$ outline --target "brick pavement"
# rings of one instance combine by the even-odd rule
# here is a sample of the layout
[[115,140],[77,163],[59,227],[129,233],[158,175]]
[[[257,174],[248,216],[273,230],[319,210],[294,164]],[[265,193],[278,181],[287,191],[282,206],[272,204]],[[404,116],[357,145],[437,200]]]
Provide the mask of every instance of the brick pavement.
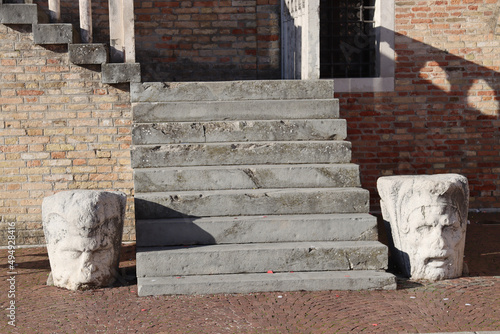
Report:
[[[469,227],[465,253],[472,276],[432,283],[399,280],[397,291],[346,291],[262,293],[225,295],[137,297],[137,287],[132,277],[112,288],[74,292],[44,285],[50,268],[45,248],[16,249],[16,327],[8,326],[8,281],[7,250],[0,250],[0,306],[4,309],[0,324],[0,333],[344,333],[348,332],[391,333],[415,333],[481,331],[500,330],[500,225],[482,216],[482,223],[473,220]],[[123,255],[120,265],[125,274],[133,276],[135,268],[133,244],[123,247]]]

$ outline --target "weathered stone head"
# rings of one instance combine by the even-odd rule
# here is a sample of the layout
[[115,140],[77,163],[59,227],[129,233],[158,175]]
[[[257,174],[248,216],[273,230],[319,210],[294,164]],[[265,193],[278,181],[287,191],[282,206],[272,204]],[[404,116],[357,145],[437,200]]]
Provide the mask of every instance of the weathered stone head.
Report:
[[384,220],[389,222],[394,247],[392,251],[401,269],[406,276],[417,279],[437,280],[458,277],[462,274],[468,208],[469,192],[467,178],[457,174],[440,174],[438,175],[399,176],[382,177],[378,179],[377,185],[381,200],[381,207]]
[[112,284],[117,276],[126,202],[126,195],[119,192],[113,192],[86,190],[63,191],[44,199],[42,206],[42,218],[51,269],[51,276],[53,285],[73,290],[95,288]]

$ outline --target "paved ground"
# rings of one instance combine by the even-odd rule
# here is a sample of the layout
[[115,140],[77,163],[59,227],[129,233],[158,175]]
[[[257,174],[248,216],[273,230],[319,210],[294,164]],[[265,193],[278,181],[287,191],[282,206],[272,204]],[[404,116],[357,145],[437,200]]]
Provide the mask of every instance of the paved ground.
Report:
[[[9,298],[8,250],[0,250],[0,304],[4,314],[0,319],[0,333],[338,333],[354,332],[383,333],[423,333],[446,332],[500,331],[500,214],[471,214],[467,233],[466,255],[470,276],[435,283],[417,282],[399,279],[397,291],[386,291],[262,293],[234,295],[178,296],[137,297],[137,287],[133,279],[119,283],[116,287],[82,292],[74,292],[46,286],[45,282],[49,271],[49,263],[45,248],[16,249],[15,298]],[[121,267],[128,276],[135,273],[134,246],[129,244],[123,248]],[[16,328],[8,324],[9,304],[12,299],[16,302],[15,319]]]

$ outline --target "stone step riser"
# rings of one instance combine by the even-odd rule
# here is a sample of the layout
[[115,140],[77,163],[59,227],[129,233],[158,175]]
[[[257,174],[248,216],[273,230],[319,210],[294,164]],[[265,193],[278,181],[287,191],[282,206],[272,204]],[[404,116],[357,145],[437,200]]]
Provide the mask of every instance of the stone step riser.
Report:
[[164,220],[140,220],[136,221],[137,231],[137,247],[143,247],[187,245],[231,244],[282,242],[316,241],[377,241],[377,225],[376,218],[367,214],[338,214],[336,215],[258,216],[194,218],[183,218]]
[[345,140],[347,132],[345,120],[326,120],[310,120],[236,121],[202,122],[178,122],[156,123],[138,124],[134,125],[132,135],[134,145],[172,144],[179,143],[237,142],[258,141],[289,141],[312,140]]
[[394,276],[385,272],[371,271],[346,271],[328,272],[303,272],[268,274],[215,275],[186,276],[182,277],[162,277],[138,278],[138,295],[142,296],[168,294],[168,295],[179,294],[187,295],[198,294],[247,293],[280,291],[311,291],[344,290],[353,291],[373,289],[395,290],[397,286]]
[[338,100],[328,99],[330,100],[285,100],[227,101],[187,102],[147,103],[137,103],[133,104],[133,120],[137,123],[170,122],[191,122],[237,120],[235,121],[247,120],[281,120],[286,115],[286,119],[337,119],[339,115]]
[[49,19],[47,14],[38,6],[35,4],[12,3],[4,4],[0,1],[0,24],[28,24],[47,23]]
[[334,87],[333,80],[295,80],[291,81],[275,80],[260,80],[256,81],[236,81],[214,82],[177,82],[163,83],[159,82],[139,83],[131,85],[131,102],[157,102],[180,101],[226,101],[249,100],[276,100],[299,99],[329,99],[333,98]]
[[264,142],[230,143],[186,144],[172,144],[152,146],[135,146],[131,152],[132,168],[152,168],[172,166],[209,166],[232,165],[267,164],[294,164],[349,163],[351,159],[351,142],[339,141],[320,141],[308,142],[298,141],[296,142]]
[[199,190],[220,190],[266,188],[333,188],[360,187],[359,172],[359,166],[352,164],[329,165],[270,165],[195,167],[177,167],[134,169],[135,193]]
[[387,247],[375,241],[342,241],[340,242],[303,242],[295,243],[227,245],[218,245],[164,248],[160,250],[156,248],[138,248],[137,257],[137,277],[159,277],[181,275],[207,275],[245,273],[266,273],[269,269],[276,273],[283,272],[355,270],[384,270],[387,266]]
[[369,209],[369,192],[363,189],[355,188],[338,188],[306,189],[292,188],[280,190],[270,189],[243,190],[175,192],[135,194],[135,203],[136,219],[151,219],[172,218],[189,216],[196,217],[236,216],[249,215],[277,215],[310,214],[353,213],[367,213]]
[[33,35],[34,43],[39,45],[52,44],[68,44],[73,43],[73,41],[77,39],[77,34],[75,29],[74,31],[72,24],[33,24]]

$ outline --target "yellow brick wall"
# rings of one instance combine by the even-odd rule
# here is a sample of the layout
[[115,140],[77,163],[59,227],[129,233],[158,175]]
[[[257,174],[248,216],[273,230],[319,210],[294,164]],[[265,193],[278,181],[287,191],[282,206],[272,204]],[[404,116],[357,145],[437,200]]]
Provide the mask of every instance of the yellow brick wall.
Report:
[[133,215],[133,183],[129,149],[131,142],[131,113],[128,84],[111,86],[101,83],[100,66],[79,66],[70,64],[66,46],[34,46],[31,26],[10,26],[0,25],[0,245],[6,245],[8,222],[16,222],[17,244],[45,244],[41,222],[41,205],[43,198],[63,190],[82,189],[119,190],[129,195],[123,241],[136,240]]

